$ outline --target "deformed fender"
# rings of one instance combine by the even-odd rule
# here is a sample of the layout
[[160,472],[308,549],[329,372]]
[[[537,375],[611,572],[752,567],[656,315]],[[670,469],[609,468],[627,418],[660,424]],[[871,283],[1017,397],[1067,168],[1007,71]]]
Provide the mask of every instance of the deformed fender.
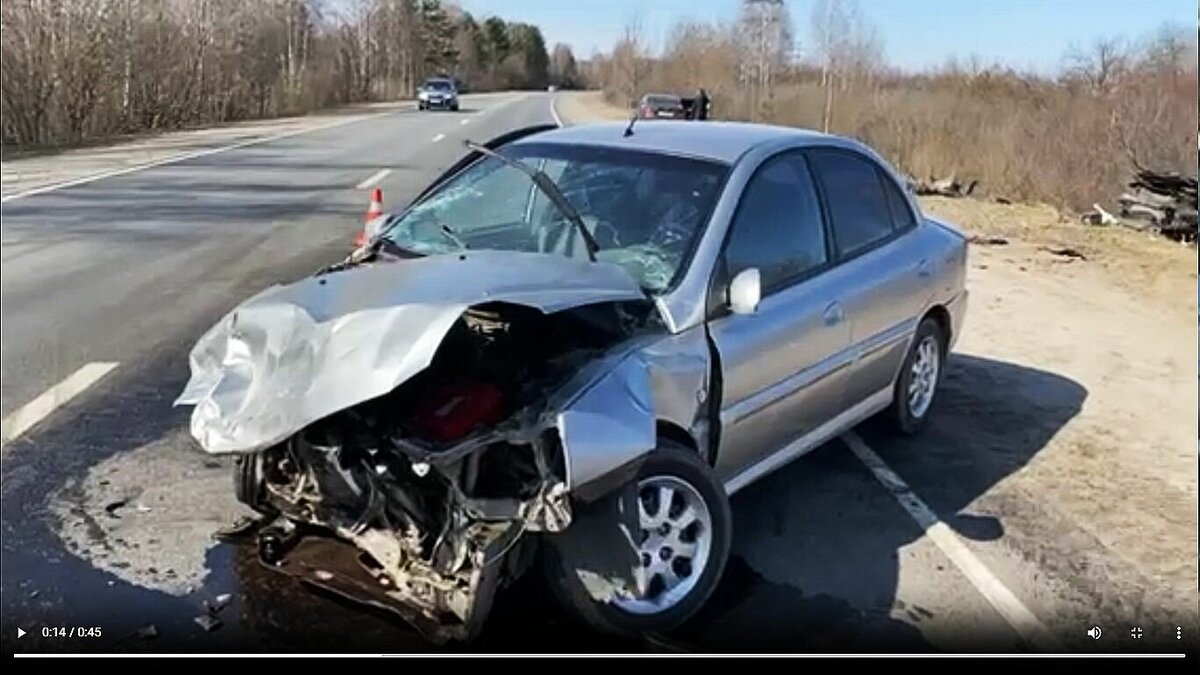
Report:
[[573,490],[608,474],[654,449],[656,445],[656,422],[650,378],[646,364],[635,353],[628,355],[611,369],[606,372],[564,409],[558,413],[556,422],[563,445],[568,487]]
[[610,487],[622,482],[613,478],[627,476],[638,460],[656,448],[658,422],[668,422],[687,431],[699,449],[707,448],[709,426],[708,415],[710,355],[703,329],[698,329],[667,337],[657,335],[629,344],[626,349],[590,363],[578,375],[575,381],[587,384],[564,387],[571,395],[557,407],[556,423],[563,445],[568,487],[578,495],[581,489],[601,479]]

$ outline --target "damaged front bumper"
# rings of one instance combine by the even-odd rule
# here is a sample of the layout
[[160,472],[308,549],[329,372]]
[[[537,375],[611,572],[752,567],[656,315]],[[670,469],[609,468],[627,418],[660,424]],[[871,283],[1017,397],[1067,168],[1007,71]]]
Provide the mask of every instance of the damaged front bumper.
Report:
[[[191,431],[207,452],[240,454],[239,498],[274,521],[259,534],[263,562],[330,591],[395,611],[435,642],[473,639],[487,615],[496,591],[521,575],[539,542],[557,546],[596,599],[635,594],[638,561],[630,532],[636,527],[632,497],[613,488],[628,485],[639,460],[655,448],[661,419],[688,430],[704,448],[709,361],[704,333],[667,335],[653,305],[620,268],[550,256],[482,251],[347,269],[264,292],[233,311],[199,341],[191,355],[192,378],[178,403],[195,404]],[[413,417],[444,415],[465,397],[479,419],[475,425],[429,424]],[[453,392],[438,401],[435,391]]]

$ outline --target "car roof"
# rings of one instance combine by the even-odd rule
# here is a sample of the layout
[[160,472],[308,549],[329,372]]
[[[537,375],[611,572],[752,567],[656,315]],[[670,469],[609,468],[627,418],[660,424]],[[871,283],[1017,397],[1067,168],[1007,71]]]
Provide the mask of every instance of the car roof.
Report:
[[736,122],[709,122],[656,120],[633,124],[633,135],[625,137],[624,132],[630,122],[612,122],[567,126],[532,135],[518,140],[513,144],[542,143],[580,144],[634,149],[664,154],[689,156],[733,165],[745,153],[759,145],[789,139],[799,146],[840,144],[843,139],[815,131],[797,128]]
[[453,80],[449,78],[439,77],[432,78],[427,78],[424,82],[425,84],[436,83],[442,83],[453,84]]

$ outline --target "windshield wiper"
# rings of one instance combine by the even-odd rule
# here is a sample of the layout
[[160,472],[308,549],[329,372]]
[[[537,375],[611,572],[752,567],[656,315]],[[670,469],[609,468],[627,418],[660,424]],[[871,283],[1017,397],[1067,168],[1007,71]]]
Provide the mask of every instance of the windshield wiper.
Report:
[[575,226],[584,240],[589,260],[596,263],[596,253],[600,248],[594,237],[587,228],[578,212],[572,207],[555,182],[541,170],[533,168],[522,162],[507,157],[485,146],[467,140],[463,142],[467,148],[498,160],[522,172],[529,176],[537,188],[545,194],[563,216]]

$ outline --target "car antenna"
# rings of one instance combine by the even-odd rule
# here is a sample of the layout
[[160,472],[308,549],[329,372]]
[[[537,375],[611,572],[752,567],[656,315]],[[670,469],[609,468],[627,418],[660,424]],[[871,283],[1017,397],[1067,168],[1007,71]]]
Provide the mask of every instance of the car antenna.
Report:
[[636,113],[631,116],[629,123],[625,129],[623,133],[623,137],[627,138],[633,135],[634,131],[633,130],[634,125],[638,118]]

